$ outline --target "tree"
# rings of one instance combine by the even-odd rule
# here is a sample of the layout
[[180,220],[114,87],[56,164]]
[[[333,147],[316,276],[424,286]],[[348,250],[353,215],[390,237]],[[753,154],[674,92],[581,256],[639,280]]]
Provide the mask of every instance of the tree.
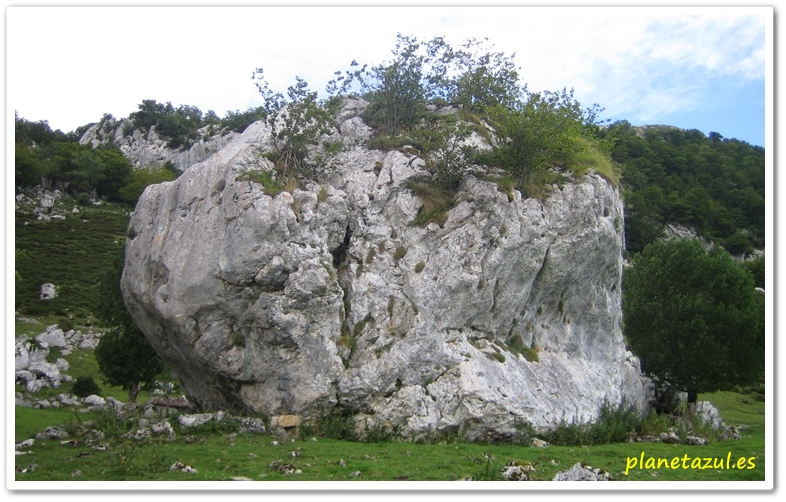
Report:
[[698,393],[717,391],[751,383],[761,376],[764,363],[763,305],[757,301],[752,275],[734,262],[728,253],[716,247],[708,254],[697,240],[671,239],[650,244],[634,258],[633,266],[625,271],[623,289],[623,320],[624,332],[631,349],[640,358],[643,371],[654,376],[655,380],[667,383],[688,394],[689,416],[693,416]]
[[117,196],[120,200],[131,204],[135,204],[147,186],[173,180],[177,178],[179,174],[175,169],[171,162],[167,161],[163,166],[159,165],[150,165],[145,168],[135,169],[130,173],[124,186],[117,191]]
[[334,117],[340,103],[340,99],[319,100],[316,92],[309,90],[307,82],[296,75],[296,83],[288,88],[286,99],[282,94],[273,92],[266,80],[263,68],[257,68],[252,77],[264,101],[263,107],[266,120],[271,129],[271,133],[278,156],[277,167],[282,177],[287,177],[289,168],[307,174],[310,167],[307,158],[310,146],[318,144],[320,137],[332,133],[334,125]]
[[112,268],[108,270],[101,284],[102,296],[97,315],[110,328],[100,339],[94,353],[105,382],[110,385],[119,386],[128,391],[128,402],[135,402],[140,388],[151,388],[155,383],[156,377],[165,370],[164,364],[132,319],[124,304],[120,287],[124,256],[124,249],[116,258]]
[[535,174],[570,152],[575,146],[575,138],[582,134],[584,125],[587,120],[594,120],[594,110],[589,117],[581,110],[580,104],[573,98],[573,90],[556,92],[531,93],[524,89],[525,98],[516,104],[514,108],[499,106],[492,107],[489,111],[492,124],[501,140],[492,153],[490,160],[512,171],[518,186],[533,182]]
[[466,40],[456,52],[451,51],[448,60],[455,71],[448,72],[453,77],[445,77],[448,101],[461,105],[466,111],[481,112],[493,106],[513,107],[520,97],[522,88],[518,84],[519,76],[514,62],[515,54],[508,56],[500,52],[491,52],[487,39],[480,41],[474,38]]

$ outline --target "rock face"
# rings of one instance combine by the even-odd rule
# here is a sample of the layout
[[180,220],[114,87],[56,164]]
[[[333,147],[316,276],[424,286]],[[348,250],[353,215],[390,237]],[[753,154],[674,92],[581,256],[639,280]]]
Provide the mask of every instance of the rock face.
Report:
[[413,439],[436,434],[458,434],[469,440],[513,438],[522,424],[548,428],[563,420],[594,420],[603,402],[643,406],[645,395],[638,360],[625,350],[621,332],[622,205],[616,190],[602,177],[593,174],[557,189],[542,202],[514,191],[512,201],[493,183],[467,177],[443,228],[433,222],[424,228],[411,225],[423,203],[407,187],[408,179],[425,173],[423,160],[399,151],[381,152],[358,146],[369,130],[359,118],[364,102],[348,99],[335,134],[348,147],[330,160],[331,169],[316,183],[270,197],[259,183],[241,180],[245,172],[273,168],[259,153],[271,149],[270,130],[258,122],[207,160],[189,169],[175,181],[149,187],[139,200],[130,225],[122,287],[129,310],[158,353],[171,365],[192,401],[203,409],[238,409],[273,415],[297,414],[306,422],[326,413],[351,411],[359,427],[385,426]]
[[131,123],[128,119],[116,119],[109,117],[94,125],[85,132],[80,140],[81,144],[89,144],[94,147],[110,144],[117,146],[126,158],[137,168],[145,167],[149,165],[162,165],[169,161],[179,170],[183,171],[195,164],[205,160],[227,144],[237,138],[239,134],[235,132],[208,134],[207,127],[198,131],[203,137],[187,149],[169,148],[166,141],[157,135],[154,127],[146,134],[134,128],[127,137],[124,133],[125,127]]

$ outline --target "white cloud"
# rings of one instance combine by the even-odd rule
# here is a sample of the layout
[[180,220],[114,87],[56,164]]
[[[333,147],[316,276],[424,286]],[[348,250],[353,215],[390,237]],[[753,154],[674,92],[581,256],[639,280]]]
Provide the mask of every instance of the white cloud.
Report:
[[[580,102],[598,102],[610,112],[653,115],[677,107],[701,107],[701,88],[715,76],[743,80],[764,78],[763,20],[750,18],[712,15],[676,16],[670,11],[610,8],[453,7],[207,8],[126,8],[79,9],[72,8],[8,8],[8,105],[30,120],[49,119],[52,126],[68,130],[100,118],[104,112],[126,117],[143,98],[191,105],[223,115],[228,110],[243,109],[261,102],[249,76],[255,67],[263,67],[270,84],[282,92],[299,74],[315,88],[321,90],[337,69],[346,68],[351,59],[376,64],[389,57],[397,32],[425,39],[443,35],[454,45],[469,37],[488,37],[498,51],[516,55],[522,78],[532,90],[575,88]],[[707,82],[691,81],[684,76],[703,72]]]

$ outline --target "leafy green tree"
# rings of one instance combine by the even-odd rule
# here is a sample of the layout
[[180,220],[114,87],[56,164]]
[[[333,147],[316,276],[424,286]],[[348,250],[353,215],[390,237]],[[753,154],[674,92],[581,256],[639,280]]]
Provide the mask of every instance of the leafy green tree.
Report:
[[444,76],[447,100],[463,107],[464,111],[481,112],[491,107],[498,106],[511,109],[520,98],[522,89],[519,83],[519,74],[514,62],[515,54],[508,56],[500,52],[491,52],[487,38],[481,41],[473,38],[466,40],[458,51],[450,51],[445,58],[452,70]]
[[[390,135],[396,135],[414,128],[425,114],[427,101],[439,97],[444,98],[447,92],[445,85],[452,53],[450,48],[440,36],[426,42],[421,42],[415,37],[405,36],[398,33],[396,45],[392,52],[393,58],[370,68],[366,65],[342,75],[336,71],[337,78],[330,82],[327,89],[330,95],[347,93],[357,82],[361,94],[370,102],[364,114],[366,122]],[[353,60],[350,66],[359,67],[358,63]]]
[[560,158],[565,156],[575,147],[575,138],[582,134],[585,116],[579,104],[573,97],[573,91],[564,90],[557,92],[531,93],[524,89],[525,97],[513,108],[498,106],[491,108],[489,112],[492,123],[500,139],[488,159],[492,162],[511,171],[519,187],[533,182],[535,174],[540,170],[547,168]]
[[748,244],[753,248],[763,249],[765,233],[765,150],[712,132],[709,137],[696,130],[682,130],[666,126],[634,127],[623,120],[597,132],[602,137],[613,137],[615,141],[611,154],[613,160],[620,164],[623,175],[623,197],[638,207],[626,206],[626,247],[632,251],[640,251],[647,242],[642,237],[661,229],[668,223],[678,223],[692,227],[702,236],[724,245],[727,250],[735,254],[748,251]]
[[718,248],[707,254],[697,240],[671,239],[650,244],[634,258],[633,265],[625,271],[623,289],[623,319],[624,333],[632,351],[638,355],[644,372],[687,393],[689,412],[692,418],[698,393],[712,392],[754,382],[762,374],[764,358],[763,306],[757,301],[752,275],[734,262],[728,253]]
[[150,185],[173,180],[179,175],[170,162],[162,166],[158,165],[150,166],[146,168],[136,169],[131,172],[122,188],[118,190],[117,195],[120,200],[135,205],[139,198],[146,187]]
[[119,192],[128,182],[134,170],[132,165],[129,160],[124,157],[120,150],[113,148],[95,150],[95,154],[99,159],[103,167],[101,178],[95,183],[95,187],[99,196],[105,196],[110,200],[121,200]]
[[310,146],[318,144],[321,137],[332,132],[335,125],[334,120],[340,101],[336,98],[320,101],[316,92],[309,90],[307,81],[295,76],[297,82],[288,88],[286,99],[282,94],[274,92],[266,81],[263,68],[257,68],[253,76],[255,84],[264,100],[263,106],[267,123],[271,128],[275,148],[278,155],[277,168],[283,177],[290,176],[289,168],[308,174],[313,174],[313,167],[307,161]]
[[129,392],[128,401],[135,402],[141,388],[152,388],[158,375],[164,371],[165,365],[134,322],[124,303],[120,287],[124,257],[123,249],[115,259],[113,265],[107,272],[100,286],[102,293],[97,315],[110,329],[102,335],[94,353],[105,382],[110,385],[121,387]]
[[466,123],[449,118],[432,117],[433,125],[417,129],[414,135],[418,143],[423,149],[423,154],[427,170],[431,172],[434,182],[452,193],[456,191],[468,170],[474,162],[476,154],[476,149],[468,144],[467,139],[472,135],[472,127]]

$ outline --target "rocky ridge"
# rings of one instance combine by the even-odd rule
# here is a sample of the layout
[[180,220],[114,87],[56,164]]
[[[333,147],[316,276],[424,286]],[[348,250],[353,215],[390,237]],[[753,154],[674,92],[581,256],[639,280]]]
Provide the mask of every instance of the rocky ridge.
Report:
[[159,138],[154,126],[146,133],[134,128],[126,135],[124,130],[131,126],[130,120],[126,118],[116,119],[112,117],[105,117],[102,121],[92,126],[85,132],[80,140],[80,144],[89,144],[94,147],[110,144],[115,145],[136,168],[140,168],[152,165],[162,165],[169,161],[178,170],[183,171],[195,164],[202,162],[239,136],[237,132],[227,131],[218,131],[212,133],[209,125],[197,130],[200,138],[188,148],[169,148],[165,139]]
[[638,359],[625,349],[621,334],[622,206],[617,189],[595,173],[558,187],[544,201],[501,192],[495,183],[468,176],[444,225],[411,226],[423,204],[406,185],[412,178],[426,174],[424,161],[411,151],[369,151],[360,144],[371,133],[360,117],[366,102],[347,98],[333,136],[346,144],[316,181],[270,197],[259,183],[244,180],[249,172],[273,169],[263,153],[273,148],[268,127],[259,121],[202,163],[191,166],[177,180],[147,187],[131,219],[122,287],[128,308],[151,344],[177,374],[189,398],[200,408],[242,410],[269,415],[296,414],[309,421],[331,413],[351,413],[359,429],[380,426],[414,439],[440,434],[459,435],[469,440],[514,438],[522,426],[551,427],[562,421],[593,421],[603,403],[645,406],[647,381],[641,376]]

